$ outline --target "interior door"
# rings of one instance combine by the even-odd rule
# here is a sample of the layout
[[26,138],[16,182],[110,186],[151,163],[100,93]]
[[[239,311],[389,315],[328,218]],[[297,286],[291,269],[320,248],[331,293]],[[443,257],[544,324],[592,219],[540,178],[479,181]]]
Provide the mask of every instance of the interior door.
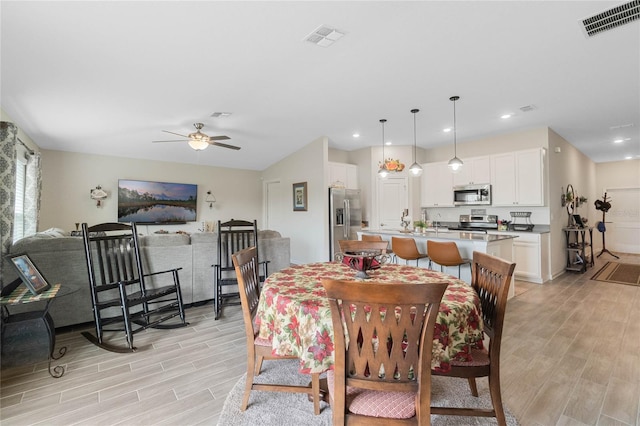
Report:
[[281,184],[279,180],[274,181],[268,181],[264,183],[264,207],[265,205],[264,229],[272,229],[270,230],[283,229],[277,221],[281,220],[283,214],[282,209],[283,203],[280,196]]
[[408,201],[408,181],[407,177],[387,177],[387,179],[378,179],[378,211],[379,225],[380,229],[402,229],[401,220],[403,210],[409,208]]
[[[606,190],[607,198],[611,205],[610,210],[605,214],[606,228],[606,248],[614,252],[640,254],[640,208],[640,188],[610,188]],[[602,220],[602,211],[596,211],[594,223],[588,225],[595,226],[597,222]],[[594,231],[593,240],[602,238],[601,232]],[[606,255],[605,258],[612,259]]]

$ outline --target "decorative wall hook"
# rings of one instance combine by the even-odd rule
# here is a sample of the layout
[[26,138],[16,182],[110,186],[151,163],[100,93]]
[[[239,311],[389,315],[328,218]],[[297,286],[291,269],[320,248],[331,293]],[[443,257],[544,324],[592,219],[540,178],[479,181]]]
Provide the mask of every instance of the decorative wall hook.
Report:
[[94,200],[96,200],[96,205],[97,207],[101,207],[102,203],[101,202],[108,197],[108,193],[102,189],[100,185],[99,185],[95,188],[90,190],[90,198]]

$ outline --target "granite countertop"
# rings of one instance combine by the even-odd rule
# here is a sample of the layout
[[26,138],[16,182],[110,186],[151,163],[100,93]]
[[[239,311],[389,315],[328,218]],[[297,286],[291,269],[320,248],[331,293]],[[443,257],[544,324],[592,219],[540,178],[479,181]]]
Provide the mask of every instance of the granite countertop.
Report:
[[450,231],[445,229],[441,229],[437,232],[430,229],[423,233],[411,232],[406,233],[399,230],[373,230],[369,229],[361,231],[365,233],[380,234],[417,238],[435,239],[434,238],[449,240],[459,240],[492,242],[516,238],[518,237],[507,233],[501,234],[492,234],[476,233],[460,231]]

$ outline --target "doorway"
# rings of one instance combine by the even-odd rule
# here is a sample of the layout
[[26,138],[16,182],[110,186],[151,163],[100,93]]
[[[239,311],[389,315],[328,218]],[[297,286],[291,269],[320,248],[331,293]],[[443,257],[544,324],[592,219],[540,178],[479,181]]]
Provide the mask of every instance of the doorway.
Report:
[[401,220],[403,210],[409,208],[408,197],[408,177],[388,177],[377,181],[378,191],[378,221],[379,229],[397,229],[402,229]]

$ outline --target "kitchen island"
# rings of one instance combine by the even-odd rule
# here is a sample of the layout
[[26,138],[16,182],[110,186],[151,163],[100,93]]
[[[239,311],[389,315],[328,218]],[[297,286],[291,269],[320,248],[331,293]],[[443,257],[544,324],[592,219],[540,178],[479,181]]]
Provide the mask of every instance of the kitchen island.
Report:
[[[406,233],[399,230],[370,230],[365,229],[357,233],[360,240],[363,234],[370,235],[380,235],[382,239],[391,242],[392,237],[396,237],[413,238],[416,242],[419,251],[427,253],[427,240],[444,241],[454,241],[457,245],[462,257],[471,259],[473,256],[473,251],[477,251],[489,254],[511,262],[513,250],[513,239],[518,237],[513,235],[503,234],[498,235],[473,232],[455,231],[450,231],[446,229],[432,230],[425,232],[412,232]],[[469,266],[463,266],[461,269],[461,279],[468,283],[471,283],[471,275]],[[452,267],[448,268],[444,267],[443,271],[452,275],[457,275],[457,267]],[[512,282],[509,293],[509,298],[513,297],[515,290]],[[403,262],[399,258],[397,262]],[[440,266],[433,266],[437,268]]]

